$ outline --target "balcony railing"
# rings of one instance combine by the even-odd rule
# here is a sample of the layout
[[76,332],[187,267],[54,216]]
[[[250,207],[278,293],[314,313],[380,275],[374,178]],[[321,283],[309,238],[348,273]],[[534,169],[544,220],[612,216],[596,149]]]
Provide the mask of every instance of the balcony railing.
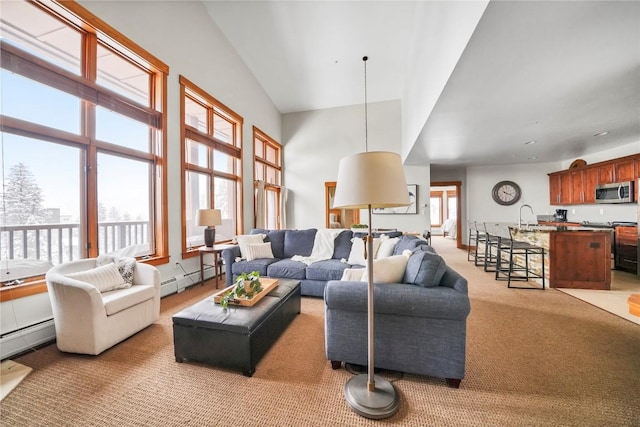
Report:
[[[53,265],[82,258],[83,250],[79,223],[41,224],[0,226],[0,260],[9,260],[9,263],[0,262],[3,273],[10,274],[5,271],[12,260],[28,260]],[[149,221],[114,221],[112,222],[102,222],[98,224],[99,253],[104,254],[114,252],[125,248],[145,245],[150,246]],[[4,282],[7,277],[0,277],[0,281]],[[31,275],[42,274],[39,270]],[[12,279],[19,278],[12,275]],[[137,252],[135,255],[144,255]],[[21,274],[22,278],[28,276]]]

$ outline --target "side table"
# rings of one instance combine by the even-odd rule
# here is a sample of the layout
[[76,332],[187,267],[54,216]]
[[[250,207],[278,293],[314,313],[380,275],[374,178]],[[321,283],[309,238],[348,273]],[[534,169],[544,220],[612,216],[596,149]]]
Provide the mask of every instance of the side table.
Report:
[[[219,278],[222,274],[222,265],[220,255],[223,250],[233,247],[235,245],[225,244],[218,244],[210,247],[204,246],[198,248],[200,260],[200,281],[202,286],[204,283],[204,266],[214,266],[214,272],[216,290],[218,288],[218,284]],[[208,253],[213,254],[214,258],[214,264],[204,264],[204,255]]]

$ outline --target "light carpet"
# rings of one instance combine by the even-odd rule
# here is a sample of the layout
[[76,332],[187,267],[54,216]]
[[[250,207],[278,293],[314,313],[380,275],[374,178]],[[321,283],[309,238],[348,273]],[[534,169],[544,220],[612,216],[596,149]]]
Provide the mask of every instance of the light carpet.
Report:
[[302,310],[257,366],[255,375],[249,379],[235,372],[195,363],[175,363],[171,315],[213,293],[212,281],[161,300],[161,319],[142,331],[98,356],[64,354],[51,345],[13,359],[35,369],[0,405],[1,425],[24,427],[91,426],[135,427],[140,426],[279,426],[456,426],[485,427],[595,426],[639,427],[638,398],[640,391],[640,327],[552,288],[545,291],[507,289],[505,282],[496,282],[492,275],[466,261],[466,252],[438,244],[436,248],[450,265],[468,279],[472,311],[467,321],[466,374],[459,389],[448,388],[443,379],[413,375],[395,375],[390,378],[398,389],[401,399],[399,412],[387,420],[373,421],[357,415],[346,404],[343,394],[344,385],[353,374],[344,369],[332,370],[324,350],[324,306],[322,298],[302,298]]
[[11,360],[5,360],[0,363],[0,401],[2,400],[12,392],[29,374],[33,370],[31,368]]

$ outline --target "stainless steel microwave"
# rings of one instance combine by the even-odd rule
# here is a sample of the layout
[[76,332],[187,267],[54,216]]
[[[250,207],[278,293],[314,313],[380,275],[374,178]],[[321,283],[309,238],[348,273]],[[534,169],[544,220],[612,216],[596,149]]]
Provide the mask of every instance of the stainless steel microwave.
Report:
[[633,181],[628,181],[626,182],[607,184],[601,184],[596,186],[595,193],[595,197],[596,203],[630,203],[634,202]]

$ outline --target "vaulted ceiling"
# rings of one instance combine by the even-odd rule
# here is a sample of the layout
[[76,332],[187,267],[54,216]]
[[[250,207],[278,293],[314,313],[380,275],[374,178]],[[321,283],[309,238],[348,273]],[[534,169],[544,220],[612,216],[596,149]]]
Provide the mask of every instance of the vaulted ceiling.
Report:
[[[406,164],[463,165],[490,165],[567,160],[617,146],[637,142],[640,152],[640,1],[490,1],[435,101],[407,155]],[[362,55],[367,55],[367,102],[401,99],[414,87],[430,83],[416,81],[409,69],[415,55],[436,62],[447,46],[420,39],[424,12],[447,13],[447,4],[440,2],[400,1],[203,1],[209,13],[282,113],[362,104],[364,100]],[[450,13],[465,14],[465,6],[478,8],[475,2],[453,4]]]

